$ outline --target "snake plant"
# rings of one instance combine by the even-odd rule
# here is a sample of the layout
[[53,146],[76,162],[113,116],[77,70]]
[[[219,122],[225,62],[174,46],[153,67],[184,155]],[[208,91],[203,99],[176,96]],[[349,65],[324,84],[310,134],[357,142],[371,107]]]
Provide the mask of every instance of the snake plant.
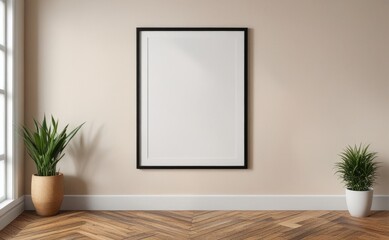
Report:
[[42,123],[38,123],[34,118],[34,123],[35,129],[31,130],[24,126],[21,127],[21,134],[24,141],[27,152],[35,163],[38,176],[53,176],[58,174],[56,168],[57,164],[65,155],[63,152],[70,141],[82,127],[84,123],[78,126],[68,134],[68,125],[66,125],[60,132],[58,128],[58,120],[56,121],[52,115],[51,118],[51,124],[46,122],[46,117],[44,116]]

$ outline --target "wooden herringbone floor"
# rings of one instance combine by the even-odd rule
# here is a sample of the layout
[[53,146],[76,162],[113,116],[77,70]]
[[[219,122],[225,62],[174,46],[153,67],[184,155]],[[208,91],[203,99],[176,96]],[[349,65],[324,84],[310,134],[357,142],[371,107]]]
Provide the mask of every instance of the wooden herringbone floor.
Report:
[[57,216],[45,218],[41,218],[31,211],[26,211],[8,226],[0,232],[0,239],[37,239],[41,240],[48,239],[179,239],[303,239],[389,239],[389,212],[376,212],[370,217],[361,219],[350,217],[346,211],[72,211],[62,212]]

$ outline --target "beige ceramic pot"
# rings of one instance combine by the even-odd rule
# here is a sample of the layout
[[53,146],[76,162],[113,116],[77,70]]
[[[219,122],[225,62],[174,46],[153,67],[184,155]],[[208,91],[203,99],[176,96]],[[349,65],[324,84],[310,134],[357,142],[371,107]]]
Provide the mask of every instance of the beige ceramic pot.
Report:
[[31,190],[32,201],[36,210],[36,213],[41,216],[51,216],[57,214],[61,206],[64,194],[63,179],[63,174],[59,172],[59,175],[53,176],[42,176],[32,175]]

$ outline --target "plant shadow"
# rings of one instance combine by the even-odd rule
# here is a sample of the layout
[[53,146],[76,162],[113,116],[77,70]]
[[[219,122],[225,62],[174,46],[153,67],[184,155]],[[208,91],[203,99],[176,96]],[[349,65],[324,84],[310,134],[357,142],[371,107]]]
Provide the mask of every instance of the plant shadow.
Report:
[[105,152],[101,150],[100,144],[103,127],[101,126],[94,130],[93,126],[83,130],[79,138],[73,140],[72,144],[69,145],[69,149],[68,153],[70,157],[73,161],[75,172],[74,176],[67,176],[65,179],[65,192],[70,192],[73,194],[88,194],[88,188],[86,182],[85,176],[88,176],[96,170],[97,164],[98,159],[103,159]]

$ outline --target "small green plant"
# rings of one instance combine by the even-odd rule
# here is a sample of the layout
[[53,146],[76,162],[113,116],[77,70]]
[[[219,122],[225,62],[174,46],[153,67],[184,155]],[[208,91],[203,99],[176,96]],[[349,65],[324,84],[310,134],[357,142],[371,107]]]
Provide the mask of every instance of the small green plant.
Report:
[[77,127],[68,134],[67,133],[68,124],[62,131],[58,131],[58,119],[56,122],[51,115],[51,124],[52,125],[48,126],[45,115],[41,124],[34,119],[34,123],[35,127],[34,131],[31,130],[24,126],[21,127],[21,134],[23,138],[26,148],[27,152],[32,159],[35,163],[37,171],[37,176],[53,176],[58,174],[56,170],[57,163],[62,159],[64,155],[63,151],[70,141],[80,129],[84,123]]
[[335,167],[336,169],[336,174],[338,174],[347,189],[355,191],[367,191],[372,187],[376,180],[377,176],[377,171],[379,167],[379,163],[374,161],[377,156],[377,152],[370,152],[368,149],[369,145],[362,147],[362,143],[358,146],[356,145],[353,147],[349,146],[342,152],[338,155],[341,157],[341,161],[336,163]]

